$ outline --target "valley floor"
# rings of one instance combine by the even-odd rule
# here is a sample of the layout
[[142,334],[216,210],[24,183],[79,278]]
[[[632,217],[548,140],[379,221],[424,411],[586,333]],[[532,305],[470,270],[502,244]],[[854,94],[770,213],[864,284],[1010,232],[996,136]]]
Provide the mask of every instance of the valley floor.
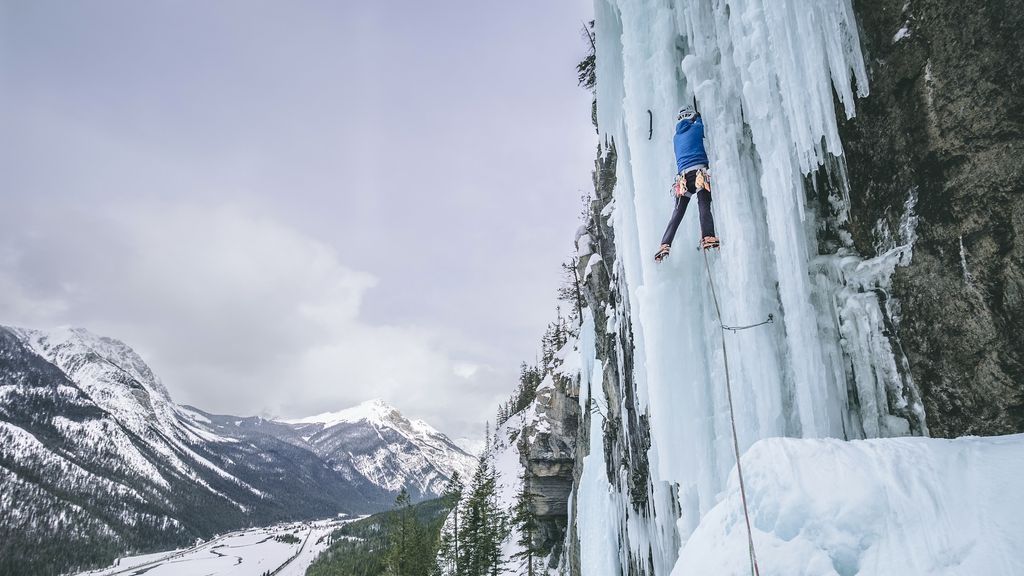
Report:
[[[329,519],[317,521],[281,524],[225,534],[191,548],[123,558],[111,567],[81,573],[77,576],[261,576],[268,573],[278,576],[302,576],[319,553],[327,548],[330,533],[348,520]],[[288,543],[275,539],[290,534],[298,538],[298,542]]]

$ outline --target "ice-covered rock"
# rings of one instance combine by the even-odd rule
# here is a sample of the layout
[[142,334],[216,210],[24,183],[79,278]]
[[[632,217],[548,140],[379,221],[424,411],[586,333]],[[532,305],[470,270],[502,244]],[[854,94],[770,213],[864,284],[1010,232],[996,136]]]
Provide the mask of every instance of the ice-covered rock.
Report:
[[912,263],[896,270],[888,295],[899,303],[901,320],[897,329],[914,379],[921,391],[930,433],[937,436],[1005,434],[1024,431],[1024,262],[1024,142],[1023,90],[1005,80],[1024,77],[1024,9],[950,1],[867,0],[854,3],[859,31],[871,78],[871,95],[858,104],[857,117],[840,125],[850,186],[849,233],[859,253],[872,256],[885,253],[877,240],[897,233],[909,194],[917,197],[915,212],[919,217]]

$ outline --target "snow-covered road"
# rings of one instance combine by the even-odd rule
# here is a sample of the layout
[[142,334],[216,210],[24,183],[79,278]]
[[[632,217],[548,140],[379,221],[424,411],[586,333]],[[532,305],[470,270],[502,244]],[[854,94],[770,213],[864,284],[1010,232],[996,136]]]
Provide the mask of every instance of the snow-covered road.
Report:
[[[193,548],[122,558],[114,565],[105,569],[83,572],[78,576],[132,576],[144,574],[150,576],[259,576],[269,572],[277,576],[302,576],[319,553],[327,547],[330,533],[347,520],[329,519],[319,521],[283,524],[230,533],[199,544]],[[298,542],[286,542],[276,539],[290,534],[298,538]]]

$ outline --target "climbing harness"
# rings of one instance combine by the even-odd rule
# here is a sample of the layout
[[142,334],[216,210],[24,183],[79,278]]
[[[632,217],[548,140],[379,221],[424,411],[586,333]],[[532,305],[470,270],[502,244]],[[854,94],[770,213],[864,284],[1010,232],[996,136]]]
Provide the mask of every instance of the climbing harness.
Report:
[[766,321],[756,324],[738,327],[732,327],[724,325],[706,249],[703,256],[716,313],[721,333],[723,360],[725,371],[726,386],[733,444],[742,505],[746,526],[751,572],[752,576],[760,576],[753,539],[745,488],[744,479],[741,466],[741,456],[738,442],[729,368],[725,336],[726,330],[735,332],[774,322],[773,315],[769,315]]
[[[677,174],[672,186],[670,189],[673,196],[683,196],[690,198],[702,189],[711,192],[711,177],[709,171],[704,167],[691,168]],[[693,172],[694,177],[694,184],[692,191],[687,182],[687,176]]]

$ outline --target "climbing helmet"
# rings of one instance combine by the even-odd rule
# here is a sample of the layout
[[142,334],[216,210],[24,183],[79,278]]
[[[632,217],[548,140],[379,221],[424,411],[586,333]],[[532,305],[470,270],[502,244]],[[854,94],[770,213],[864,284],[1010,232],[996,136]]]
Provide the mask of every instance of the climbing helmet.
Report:
[[683,106],[679,111],[677,117],[677,121],[687,120],[691,120],[696,117],[697,114],[695,110],[692,106]]

